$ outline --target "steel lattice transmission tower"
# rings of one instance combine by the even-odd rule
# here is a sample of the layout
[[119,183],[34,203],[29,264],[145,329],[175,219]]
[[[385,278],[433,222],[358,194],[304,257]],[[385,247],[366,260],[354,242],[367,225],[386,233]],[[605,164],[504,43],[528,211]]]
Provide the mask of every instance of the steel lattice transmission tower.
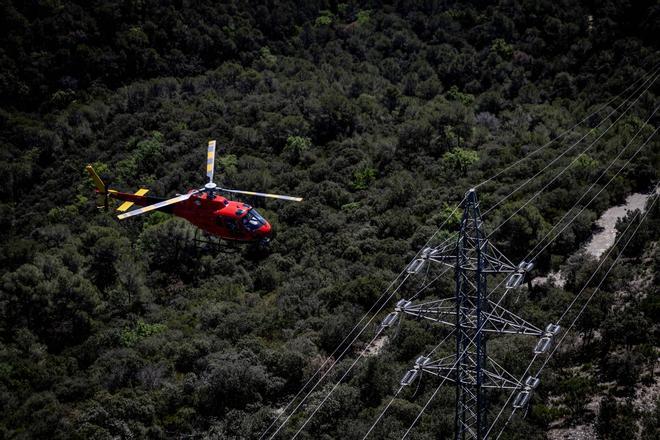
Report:
[[457,242],[435,247],[428,247],[423,250],[420,258],[412,262],[408,268],[408,273],[418,273],[425,264],[440,264],[454,267],[455,281],[455,294],[451,297],[419,303],[403,299],[398,302],[393,315],[402,313],[453,327],[456,344],[455,354],[437,359],[421,356],[416,360],[414,368],[406,373],[400,385],[408,385],[423,371],[440,377],[454,383],[456,388],[455,415],[455,439],[484,439],[488,426],[486,422],[486,389],[526,389],[530,383],[522,383],[487,355],[487,335],[492,334],[523,334],[544,337],[545,332],[491,300],[488,285],[489,276],[509,273],[505,288],[519,287],[527,270],[533,265],[524,261],[516,267],[489,241],[484,231],[476,192],[473,188],[467,194],[462,206],[463,212]]

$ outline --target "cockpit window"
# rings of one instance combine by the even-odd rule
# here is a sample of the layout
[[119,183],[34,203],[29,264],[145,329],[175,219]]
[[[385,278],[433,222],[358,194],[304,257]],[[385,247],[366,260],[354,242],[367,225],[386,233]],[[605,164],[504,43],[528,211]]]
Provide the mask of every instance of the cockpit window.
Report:
[[254,209],[251,209],[242,219],[244,225],[246,229],[253,231],[258,229],[263,226],[266,222],[264,218]]

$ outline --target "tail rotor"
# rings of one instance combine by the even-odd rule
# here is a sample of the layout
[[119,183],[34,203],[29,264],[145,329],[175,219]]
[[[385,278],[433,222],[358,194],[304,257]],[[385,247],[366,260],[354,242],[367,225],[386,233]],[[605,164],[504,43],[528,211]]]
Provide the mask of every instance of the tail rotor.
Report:
[[108,188],[106,184],[98,175],[91,164],[88,164],[85,169],[88,173],[92,179],[96,187],[98,195],[103,198],[102,201],[102,205],[98,206],[98,208],[107,210],[108,212],[109,206]]

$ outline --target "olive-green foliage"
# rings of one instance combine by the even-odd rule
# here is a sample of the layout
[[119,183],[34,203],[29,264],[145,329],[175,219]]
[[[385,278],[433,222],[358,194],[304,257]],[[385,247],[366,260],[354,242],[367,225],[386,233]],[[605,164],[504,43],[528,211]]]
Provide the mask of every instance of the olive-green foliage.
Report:
[[366,25],[369,21],[370,15],[371,15],[371,11],[367,10],[362,10],[357,12],[356,16],[356,20],[358,24],[362,25]]
[[[509,218],[490,238],[515,264],[529,252],[586,190],[640,128],[637,142],[652,134],[654,121],[643,126],[657,100],[654,87],[608,132],[597,123],[613,108],[597,109],[659,64],[653,2],[590,2],[514,1],[484,5],[465,1],[396,3],[266,2],[82,2],[4,2],[0,10],[0,173],[0,438],[257,438],[321,365],[329,375],[311,396],[313,405],[324,397],[375,333],[371,324],[351,347],[341,341],[442,223],[441,239],[457,229],[462,211],[453,209],[470,187],[503,172],[478,188],[482,211],[488,233]],[[652,381],[658,343],[660,248],[657,204],[545,370],[528,418],[515,417],[502,438],[538,439],[551,424],[589,421],[588,402],[600,394],[603,380],[612,392],[594,419],[604,436],[630,432],[632,416],[625,400]],[[218,139],[215,182],[226,187],[303,196],[302,204],[245,197],[278,231],[267,254],[248,246],[226,244],[218,251],[194,245],[195,228],[161,211],[122,221],[95,206],[98,201],[83,166],[91,162],[111,187],[132,192],[143,185],[155,196],[171,196],[204,185],[206,141]],[[537,259],[538,272],[560,268],[568,281],[564,289],[541,286],[515,292],[506,304],[540,327],[557,319],[599,264],[574,252],[590,237],[595,218],[634,191],[648,191],[659,176],[660,152],[654,139],[614,178],[633,150],[622,155],[589,194],[596,194],[612,176],[615,180],[577,217]],[[304,430],[306,438],[361,438],[397,389],[400,378],[418,355],[430,352],[447,333],[429,322],[405,319],[389,331],[380,352],[360,361]],[[437,381],[425,374],[418,387],[400,392],[371,438],[400,439],[436,388]],[[436,396],[414,429],[415,438],[452,438],[454,394],[448,387]],[[491,338],[488,353],[518,374],[523,373],[533,340]],[[597,148],[572,150],[547,171],[497,205],[499,201],[584,136],[587,141],[602,135]],[[638,415],[644,438],[655,438],[658,409]],[[313,406],[306,403],[284,428],[282,438],[292,437]],[[429,297],[452,295],[454,282],[450,274],[435,281]],[[593,112],[591,117],[560,141],[531,153]],[[413,276],[396,297],[412,297],[423,280]],[[558,169],[576,159],[575,164],[528,203]],[[617,228],[640,224],[630,214]],[[445,344],[434,353],[449,356],[454,348]],[[391,301],[372,321],[378,323],[391,308]],[[494,391],[491,408],[505,399]],[[585,291],[591,295],[599,280],[597,276]]]
[[445,153],[442,158],[444,162],[448,165],[448,167],[459,172],[461,174],[466,176],[468,168],[479,160],[478,152],[461,148],[454,148],[449,152]]
[[145,323],[143,320],[139,320],[136,324],[134,328],[125,328],[121,334],[122,344],[129,347],[132,346],[141,339],[152,335],[160,333],[166,330],[167,326],[160,324],[153,324]]
[[602,439],[613,439],[624,438],[630,435],[630,433],[636,430],[636,418],[631,404],[618,404],[614,396],[608,395],[600,402],[599,413],[597,423],[597,430]]
[[376,178],[376,170],[370,167],[365,165],[360,168],[355,170],[353,174],[354,178],[353,185],[354,188],[360,190],[367,189],[370,185]]
[[132,153],[128,158],[121,161],[117,164],[117,172],[123,182],[130,182],[140,178],[144,179],[145,173],[149,173],[156,169],[164,160],[163,149],[163,135],[157,131],[153,131],[147,139],[136,142]]
[[305,152],[309,150],[312,144],[310,139],[308,137],[298,136],[289,136],[286,141],[286,144],[284,148],[284,152],[288,155],[290,159],[288,159],[294,163],[297,163]]
[[316,18],[315,23],[318,26],[328,26],[332,24],[333,22],[333,15],[330,11],[326,10],[322,10],[320,15]]

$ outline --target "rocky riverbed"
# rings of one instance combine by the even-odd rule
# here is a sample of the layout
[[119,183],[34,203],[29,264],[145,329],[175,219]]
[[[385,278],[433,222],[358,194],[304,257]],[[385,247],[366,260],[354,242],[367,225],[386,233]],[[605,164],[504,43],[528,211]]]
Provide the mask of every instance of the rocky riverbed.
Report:
[[601,257],[603,253],[613,245],[616,237],[616,224],[618,220],[625,217],[628,212],[638,210],[643,211],[651,194],[634,193],[626,198],[625,203],[622,205],[612,207],[605,211],[597,221],[596,225],[602,229],[594,235],[588,244],[584,248],[585,252],[597,259]]
[[[612,207],[605,211],[595,223],[601,229],[593,235],[591,239],[582,249],[585,253],[598,259],[613,245],[616,238],[616,224],[618,220],[624,218],[628,212],[638,210],[643,211],[649,198],[653,194],[634,193],[627,197],[624,204]],[[547,273],[547,276],[537,277],[532,280],[532,285],[544,284],[550,282],[560,288],[564,286],[565,280],[562,275],[561,271]]]

